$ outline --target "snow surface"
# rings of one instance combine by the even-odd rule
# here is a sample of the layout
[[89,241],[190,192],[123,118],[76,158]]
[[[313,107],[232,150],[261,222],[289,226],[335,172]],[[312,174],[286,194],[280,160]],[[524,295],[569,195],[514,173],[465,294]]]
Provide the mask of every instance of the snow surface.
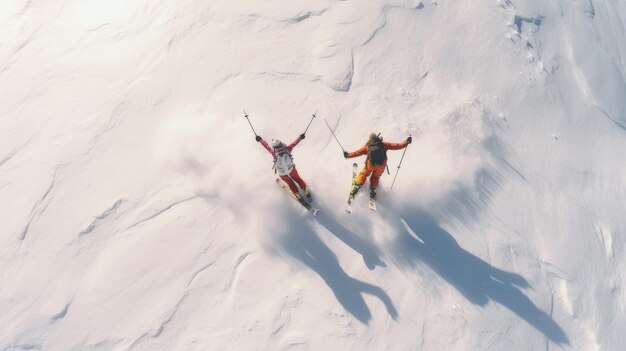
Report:
[[[626,346],[626,206],[626,3],[622,0],[457,0],[315,1],[3,0],[0,4],[0,194],[0,350],[559,350],[624,350]],[[412,133],[414,141],[407,150],[393,190],[389,188],[403,152],[389,152],[391,174],[382,176],[378,214],[368,211],[364,194],[357,198],[353,215],[344,214],[352,160],[346,161],[323,120],[330,124],[344,148],[356,150],[371,132],[381,132],[387,141],[401,141]],[[275,186],[270,156],[254,139],[244,109],[260,136],[290,141],[303,131],[315,110],[318,116],[294,153],[300,174],[308,182],[322,211],[317,218],[306,213]]]

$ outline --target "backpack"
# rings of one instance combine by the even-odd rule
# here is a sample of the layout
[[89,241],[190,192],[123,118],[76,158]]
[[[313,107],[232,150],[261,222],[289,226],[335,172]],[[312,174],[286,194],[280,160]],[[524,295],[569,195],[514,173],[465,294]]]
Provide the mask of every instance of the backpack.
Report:
[[277,173],[280,175],[289,175],[293,168],[293,158],[286,147],[282,147],[276,151],[276,158],[274,164],[275,173]]
[[369,152],[368,153],[368,158],[371,164],[375,166],[379,166],[383,164],[387,159],[386,150],[384,147],[382,140],[378,136],[369,142],[368,147]]

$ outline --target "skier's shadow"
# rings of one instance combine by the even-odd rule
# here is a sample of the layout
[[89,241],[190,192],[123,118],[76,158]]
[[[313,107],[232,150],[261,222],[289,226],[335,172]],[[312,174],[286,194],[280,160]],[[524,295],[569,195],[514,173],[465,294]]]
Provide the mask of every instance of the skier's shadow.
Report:
[[400,232],[394,246],[399,258],[406,260],[409,265],[414,266],[419,262],[426,264],[436,273],[457,289],[463,296],[473,303],[484,307],[490,300],[499,303],[516,314],[555,343],[559,345],[569,345],[568,337],[560,327],[550,316],[540,309],[519,289],[531,287],[521,275],[504,271],[492,266],[460,247],[452,235],[440,227],[434,219],[427,213],[423,211],[413,211],[402,218]]
[[332,291],[340,304],[351,314],[360,321],[367,324],[373,315],[364,300],[363,295],[365,293],[375,296],[383,302],[388,312],[394,320],[399,315],[390,298],[380,287],[360,281],[351,277],[342,269],[336,256],[322,241],[312,229],[309,224],[303,223],[296,218],[288,219],[298,216],[289,216],[287,220],[290,232],[283,236],[280,242],[286,253],[306,265],[319,275]]
[[361,255],[368,269],[372,270],[377,266],[386,267],[386,265],[381,259],[377,247],[371,242],[347,229],[335,219],[332,216],[326,215],[323,210],[317,217],[318,222],[329,232]]

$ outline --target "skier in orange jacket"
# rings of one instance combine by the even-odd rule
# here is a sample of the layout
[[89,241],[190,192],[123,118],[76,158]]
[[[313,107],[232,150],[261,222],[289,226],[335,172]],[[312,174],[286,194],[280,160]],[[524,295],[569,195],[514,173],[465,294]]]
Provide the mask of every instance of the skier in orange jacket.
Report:
[[384,171],[387,163],[386,150],[397,150],[405,148],[413,141],[411,135],[404,141],[400,143],[395,143],[383,142],[383,138],[379,134],[371,133],[368,140],[364,146],[357,150],[352,152],[344,151],[343,155],[346,159],[365,155],[368,155],[363,168],[353,181],[353,185],[349,196],[353,200],[359,190],[364,184],[367,178],[371,175],[370,182],[370,199],[375,200],[376,196],[376,190],[378,186],[380,177]]

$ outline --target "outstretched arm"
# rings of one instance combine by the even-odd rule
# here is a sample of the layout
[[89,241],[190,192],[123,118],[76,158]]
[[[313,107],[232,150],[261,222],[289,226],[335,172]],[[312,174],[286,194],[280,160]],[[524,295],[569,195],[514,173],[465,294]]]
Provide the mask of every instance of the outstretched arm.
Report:
[[346,158],[351,158],[360,156],[364,155],[368,153],[368,148],[367,144],[357,150],[352,152],[348,152]]
[[397,150],[402,149],[408,146],[409,142],[410,141],[406,140],[400,143],[395,143],[383,142],[385,149],[390,150]]
[[302,134],[296,138],[292,143],[287,146],[290,152],[291,152],[296,145],[303,139],[303,134]]
[[259,137],[260,138],[259,141],[266,150],[275,158],[276,156],[274,152],[273,148],[270,147],[265,140]]

